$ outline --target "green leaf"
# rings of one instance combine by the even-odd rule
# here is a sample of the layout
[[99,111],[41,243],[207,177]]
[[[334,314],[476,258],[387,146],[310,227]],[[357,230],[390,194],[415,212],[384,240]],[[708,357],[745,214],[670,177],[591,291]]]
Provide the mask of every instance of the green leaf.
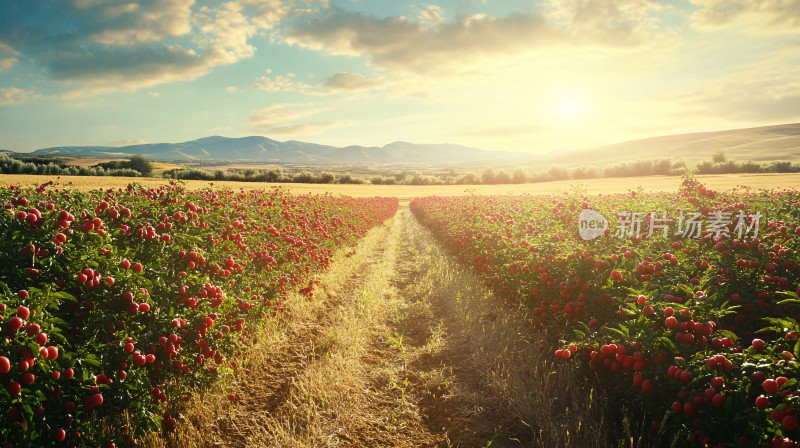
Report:
[[51,297],[52,297],[72,302],[77,302],[77,300],[73,295],[68,293],[64,291],[60,291],[52,293],[51,292]]
[[619,329],[611,327],[606,327],[605,330],[620,336],[624,338],[627,337],[627,333],[622,331]]
[[792,291],[780,291],[779,294],[782,294],[790,297],[794,299],[800,299],[800,295],[797,294],[799,293]]
[[738,341],[739,337],[734,333],[730,331],[726,330],[717,330],[717,333],[722,336],[730,339],[734,341]]
[[677,351],[677,347],[673,340],[667,337],[662,336],[657,339],[658,344],[659,343],[668,350],[673,352]]
[[30,420],[32,419],[34,415],[33,410],[29,403],[26,401],[22,401],[21,406],[22,412],[25,417],[26,420]]

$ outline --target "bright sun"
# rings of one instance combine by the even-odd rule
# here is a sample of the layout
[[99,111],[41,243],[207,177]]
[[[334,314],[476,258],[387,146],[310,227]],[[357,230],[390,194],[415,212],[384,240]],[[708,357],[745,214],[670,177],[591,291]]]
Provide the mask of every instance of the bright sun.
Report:
[[577,98],[571,97],[560,98],[556,105],[555,114],[561,121],[569,122],[578,121],[583,117],[585,110],[583,102]]

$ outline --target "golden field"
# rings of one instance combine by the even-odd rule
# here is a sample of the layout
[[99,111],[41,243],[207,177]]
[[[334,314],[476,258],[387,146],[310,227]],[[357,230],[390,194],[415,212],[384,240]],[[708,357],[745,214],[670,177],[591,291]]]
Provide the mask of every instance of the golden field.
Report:
[[[403,203],[415,197],[436,195],[443,196],[455,196],[469,194],[483,195],[504,194],[541,194],[565,192],[581,189],[590,194],[604,194],[621,193],[640,189],[651,192],[664,191],[674,191],[680,187],[681,176],[649,176],[641,177],[595,179],[578,181],[574,180],[530,184],[413,186],[407,185],[378,185],[300,184],[278,184],[251,182],[229,182],[185,181],[188,189],[203,189],[211,186],[248,189],[283,188],[294,193],[322,194],[327,192],[357,197],[378,196],[399,197]],[[122,188],[131,183],[136,183],[149,187],[156,187],[168,183],[168,179],[150,178],[46,176],[32,175],[0,175],[0,185],[34,186],[50,181],[78,190],[86,191],[101,188]],[[736,174],[696,176],[698,180],[714,190],[728,190],[743,186],[747,186],[754,189],[795,188],[800,184],[800,173],[784,174]]]

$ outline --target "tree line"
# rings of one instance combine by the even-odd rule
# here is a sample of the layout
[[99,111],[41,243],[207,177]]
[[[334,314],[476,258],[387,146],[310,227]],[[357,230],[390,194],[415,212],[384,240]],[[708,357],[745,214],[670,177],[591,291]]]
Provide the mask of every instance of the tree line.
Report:
[[[625,162],[604,167],[584,166],[573,168],[554,166],[545,171],[529,172],[521,169],[507,170],[487,168],[480,172],[471,171],[461,172],[452,169],[445,172],[429,173],[405,171],[375,175],[354,175],[350,173],[315,172],[309,171],[289,172],[280,168],[268,169],[257,169],[253,168],[210,171],[198,168],[179,168],[164,171],[161,177],[184,180],[228,181],[278,183],[399,185],[485,185],[534,183],[564,180],[582,180],[598,178],[680,175],[693,170],[684,162],[665,159],[654,159]],[[142,155],[134,155],[128,160],[111,161],[93,166],[68,166],[62,161],[44,158],[30,158],[22,161],[7,154],[0,154],[0,174],[34,174],[84,176],[124,176],[129,177],[152,176],[153,164]],[[729,159],[723,150],[712,154],[712,159],[695,165],[694,172],[698,174],[779,173],[800,172],[800,166],[787,161],[774,161],[767,165],[750,161],[738,162]]]
[[145,174],[130,167],[121,167],[111,168],[100,166],[68,166],[62,163],[56,162],[47,162],[42,159],[32,159],[28,161],[16,159],[6,154],[0,154],[0,173],[5,174],[25,174],[46,175],[69,176],[108,176],[131,177],[139,177]]

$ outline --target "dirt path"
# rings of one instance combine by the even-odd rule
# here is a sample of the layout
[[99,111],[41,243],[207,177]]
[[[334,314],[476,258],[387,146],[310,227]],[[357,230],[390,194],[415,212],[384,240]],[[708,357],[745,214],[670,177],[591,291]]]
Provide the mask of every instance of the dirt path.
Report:
[[[476,368],[476,347],[469,328],[455,308],[457,300],[442,293],[441,276],[434,275],[442,262],[428,254],[432,242],[406,208],[380,229],[373,231],[348,258],[340,259],[321,280],[320,291],[313,300],[291,298],[285,328],[267,328],[249,363],[250,374],[192,404],[181,427],[160,445],[170,446],[275,447],[444,447],[521,446],[528,440],[525,425],[502,410],[500,397],[489,390],[487,374]],[[234,402],[225,399],[228,393],[237,395]]]

